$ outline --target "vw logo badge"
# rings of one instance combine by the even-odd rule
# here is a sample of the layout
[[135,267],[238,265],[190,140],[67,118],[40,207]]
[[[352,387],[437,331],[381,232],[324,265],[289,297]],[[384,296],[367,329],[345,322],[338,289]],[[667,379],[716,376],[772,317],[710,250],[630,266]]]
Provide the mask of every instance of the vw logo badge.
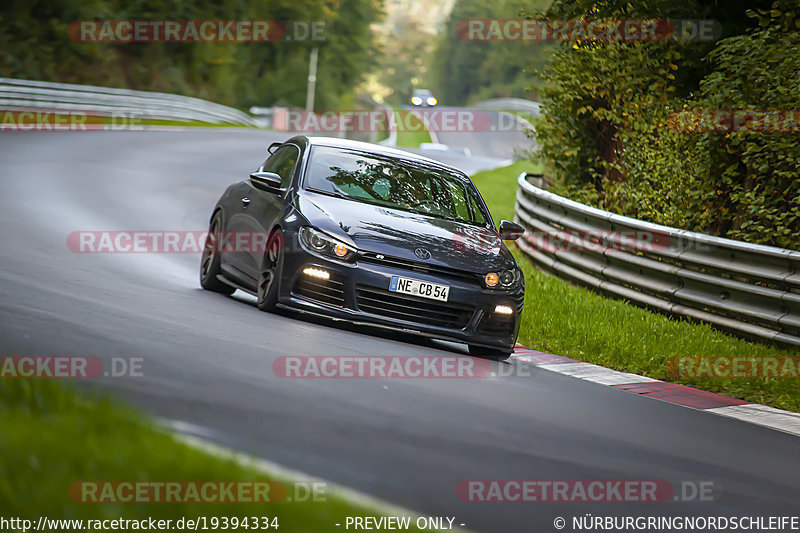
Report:
[[416,256],[420,259],[425,260],[430,259],[431,255],[429,251],[423,248],[416,248],[414,252]]

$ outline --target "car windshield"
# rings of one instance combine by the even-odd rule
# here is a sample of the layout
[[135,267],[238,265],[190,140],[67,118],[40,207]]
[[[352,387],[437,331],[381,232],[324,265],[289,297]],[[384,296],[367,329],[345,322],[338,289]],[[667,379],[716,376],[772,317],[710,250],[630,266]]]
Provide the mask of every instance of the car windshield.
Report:
[[478,192],[465,176],[419,162],[349,149],[317,146],[312,149],[308,172],[306,176],[305,189],[357,201],[448,219],[490,227],[488,214],[482,206]]

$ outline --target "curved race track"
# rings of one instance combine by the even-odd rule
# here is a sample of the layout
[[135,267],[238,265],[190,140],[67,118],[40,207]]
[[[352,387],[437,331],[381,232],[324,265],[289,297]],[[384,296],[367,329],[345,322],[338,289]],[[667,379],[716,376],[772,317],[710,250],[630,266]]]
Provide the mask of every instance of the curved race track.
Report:
[[[345,485],[428,515],[453,515],[468,528],[486,533],[552,531],[553,518],[587,513],[622,515],[789,513],[797,510],[800,487],[797,437],[530,367],[528,376],[441,380],[289,380],[275,377],[271,362],[283,355],[387,355],[452,354],[460,349],[425,341],[406,343],[392,335],[335,326],[327,322],[258,312],[249,297],[228,298],[200,290],[197,280],[198,254],[76,254],[66,248],[67,235],[76,230],[203,230],[213,203],[228,184],[247,175],[262,160],[267,145],[286,136],[271,132],[211,130],[197,131],[146,131],[71,133],[0,133],[0,222],[4,228],[0,253],[0,333],[3,354],[80,355],[142,357],[144,377],[101,380],[104,385],[158,417],[194,424],[215,441]],[[623,504],[463,503],[456,498],[456,484],[465,479],[620,479],[713,480],[717,501],[696,503]]]

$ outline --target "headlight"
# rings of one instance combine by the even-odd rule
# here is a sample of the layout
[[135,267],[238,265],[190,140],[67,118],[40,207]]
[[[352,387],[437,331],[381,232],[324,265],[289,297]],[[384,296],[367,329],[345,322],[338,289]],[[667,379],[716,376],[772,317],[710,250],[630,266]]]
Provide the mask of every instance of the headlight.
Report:
[[419,97],[415,96],[411,98],[411,100],[412,104],[416,105],[420,105],[422,103],[422,99]]
[[338,259],[349,261],[355,256],[356,250],[318,230],[308,226],[303,226],[300,231],[300,236],[302,241],[308,248],[317,253]]
[[517,285],[519,278],[519,272],[515,269],[498,272],[500,273],[490,272],[484,278],[484,283],[487,288],[496,289],[510,289]]
[[438,103],[437,102],[436,98],[432,97],[428,97],[427,100],[428,105],[433,106],[434,106]]

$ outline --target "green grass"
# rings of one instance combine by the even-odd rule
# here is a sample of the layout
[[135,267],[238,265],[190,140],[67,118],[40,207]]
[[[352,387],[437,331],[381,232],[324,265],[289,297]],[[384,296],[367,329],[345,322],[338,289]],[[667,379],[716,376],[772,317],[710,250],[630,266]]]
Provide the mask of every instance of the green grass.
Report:
[[132,504],[110,503],[76,503],[69,496],[69,485],[79,481],[164,481],[185,480],[208,481],[281,481],[294,494],[292,481],[249,468],[238,461],[216,457],[178,441],[139,413],[115,403],[104,396],[87,390],[74,391],[71,387],[47,380],[0,379],[0,458],[0,499],[4,518],[19,517],[35,521],[38,517],[88,519],[140,519],[148,517],[176,520],[181,517],[278,517],[279,531],[314,532],[341,531],[345,516],[381,516],[373,509],[353,505],[327,488],[327,502],[304,502],[212,504],[182,503]]
[[536,116],[530,113],[522,111],[510,110],[507,109],[502,111],[516,116],[528,122],[529,123],[533,124],[534,120],[536,120]]
[[422,122],[418,117],[407,110],[403,109],[395,109],[395,122],[398,126],[397,139],[397,147],[418,148],[421,143],[428,143],[432,142],[430,135]]
[[[750,342],[725,334],[709,326],[669,317],[633,306],[622,301],[610,299],[537,270],[518,249],[513,251],[525,274],[526,296],[519,342],[534,349],[667,381],[676,381],[667,374],[667,360],[680,356],[700,357],[729,356],[758,357],[800,355],[797,351],[790,351],[774,346]],[[684,384],[754,402],[800,412],[800,380],[792,378],[772,379],[686,379],[676,380]],[[496,221],[513,218],[514,200],[517,188],[516,180],[522,170],[535,171],[533,163],[521,161],[504,168],[478,173],[472,178],[486,201]]]

